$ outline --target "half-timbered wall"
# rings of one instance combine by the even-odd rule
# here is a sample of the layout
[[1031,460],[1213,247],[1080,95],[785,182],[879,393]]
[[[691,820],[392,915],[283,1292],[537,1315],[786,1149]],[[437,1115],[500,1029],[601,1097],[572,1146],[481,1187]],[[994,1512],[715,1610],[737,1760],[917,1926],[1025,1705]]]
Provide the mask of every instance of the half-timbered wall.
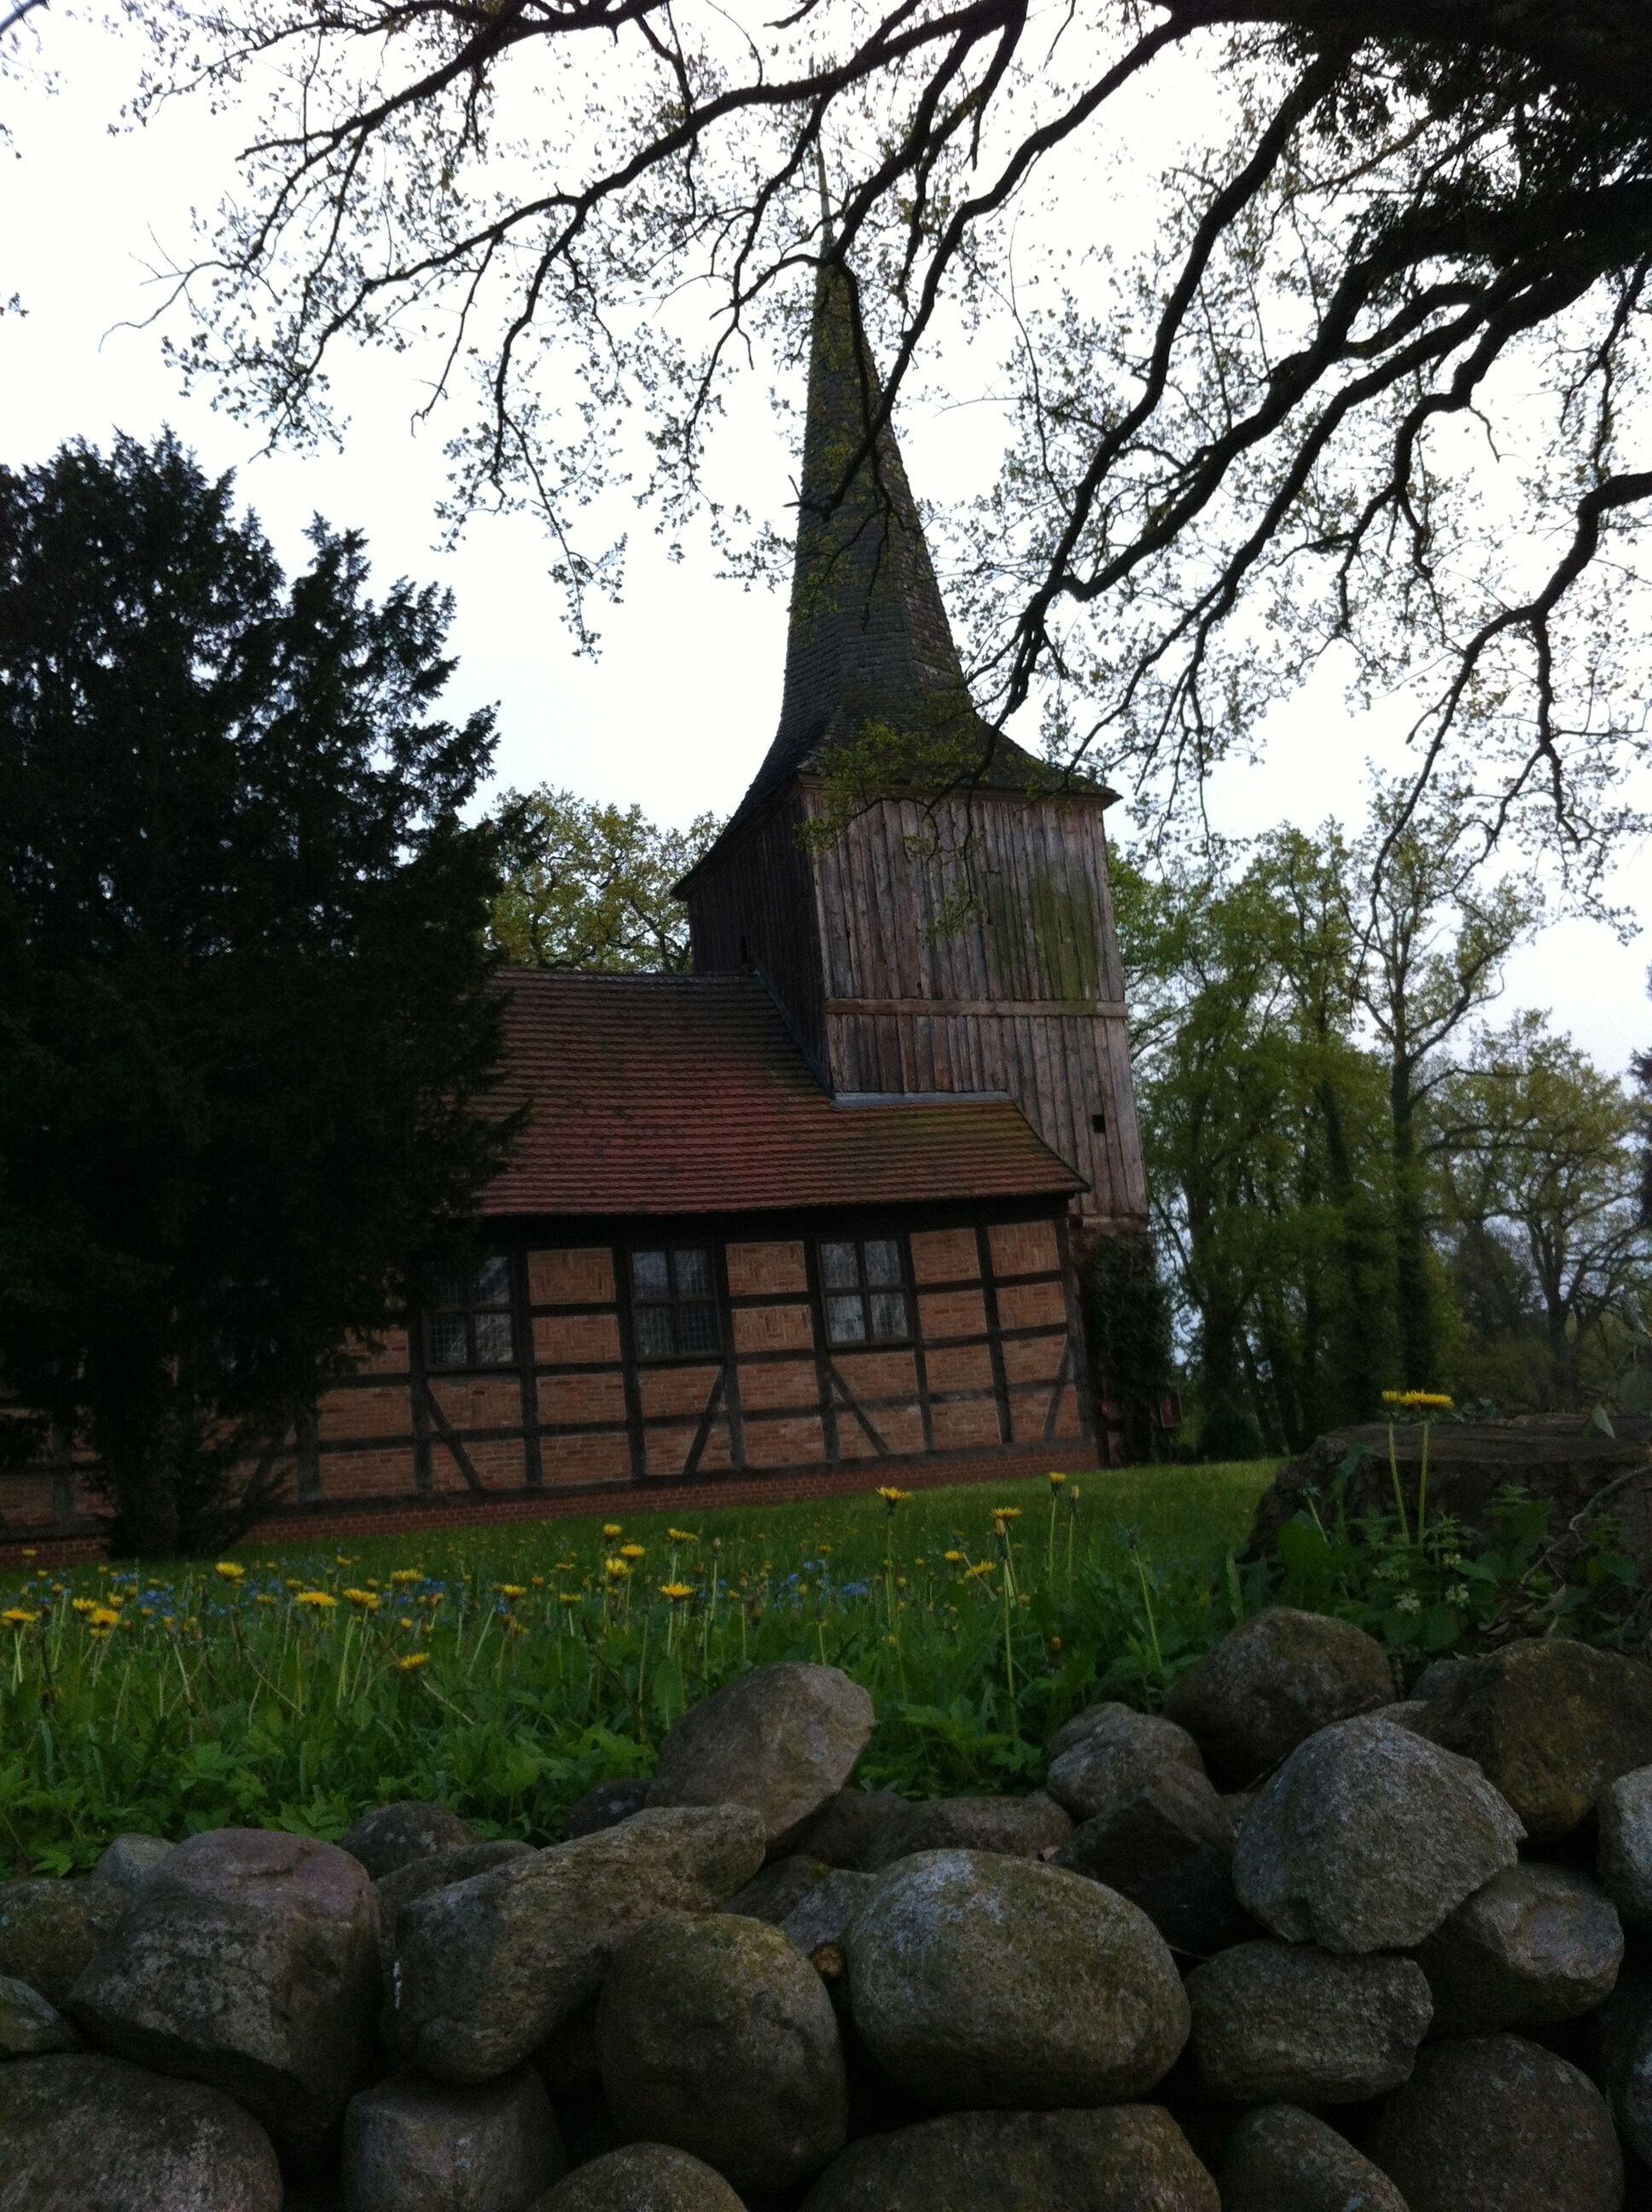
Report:
[[[902,1462],[1048,1445],[1087,1449],[1089,1422],[1062,1220],[995,1218],[983,1207],[969,1220],[835,1215],[787,1223],[615,1223],[603,1232],[517,1224],[495,1247],[509,1252],[515,1293],[514,1360],[507,1366],[434,1370],[424,1328],[393,1330],[321,1404],[312,1433],[281,1440],[278,1460],[291,1504],[331,1508],[513,1496]],[[691,1245],[712,1254],[719,1346],[712,1354],[650,1359],[640,1353],[629,1287],[632,1250]],[[823,1240],[893,1237],[897,1243],[911,1332],[904,1342],[850,1349],[828,1342],[819,1253]],[[0,1475],[0,1540],[84,1522],[90,1498],[48,1469]]]

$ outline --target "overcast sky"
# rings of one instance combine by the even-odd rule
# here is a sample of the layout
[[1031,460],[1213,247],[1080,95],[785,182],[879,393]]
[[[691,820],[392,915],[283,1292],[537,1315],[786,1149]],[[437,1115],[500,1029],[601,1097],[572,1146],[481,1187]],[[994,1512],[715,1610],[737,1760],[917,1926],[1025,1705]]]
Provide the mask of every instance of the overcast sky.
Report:
[[[213,471],[232,468],[282,554],[295,564],[312,514],[366,531],[380,574],[440,579],[457,598],[455,707],[498,703],[500,780],[517,786],[550,781],[672,821],[734,805],[768,744],[778,714],[785,623],[784,596],[718,580],[709,552],[671,563],[641,519],[633,528],[624,601],[599,613],[602,648],[594,662],[575,653],[540,530],[520,517],[477,520],[456,550],[438,550],[434,512],[446,483],[441,433],[411,424],[421,392],[409,368],[378,354],[354,366],[340,386],[350,418],[342,450],[260,455],[258,433],[181,392],[155,328],[130,328],[157,303],[150,270],[186,246],[191,207],[210,208],[231,180],[236,126],[186,101],[137,134],[111,130],[137,61],[128,33],[46,20],[40,52],[60,77],[57,92],[0,79],[13,145],[0,161],[0,302],[16,291],[26,313],[0,318],[0,386],[5,461],[27,465],[75,434],[101,442],[117,427],[145,437],[169,422]],[[1232,836],[1358,815],[1367,755],[1395,761],[1398,717],[1351,718],[1333,667],[1268,722],[1263,762],[1219,769],[1209,794],[1212,825]],[[1572,921],[1552,927],[1511,963],[1505,1005],[1548,1006],[1579,1042],[1613,1068],[1652,1040],[1645,980],[1652,937],[1620,945],[1603,926]],[[718,491],[787,527],[794,473],[792,427],[750,404],[754,386],[717,448]],[[1002,428],[976,410],[908,410],[899,424],[909,474],[921,496],[941,501],[979,481]],[[1625,854],[1614,896],[1652,925],[1652,851]]]

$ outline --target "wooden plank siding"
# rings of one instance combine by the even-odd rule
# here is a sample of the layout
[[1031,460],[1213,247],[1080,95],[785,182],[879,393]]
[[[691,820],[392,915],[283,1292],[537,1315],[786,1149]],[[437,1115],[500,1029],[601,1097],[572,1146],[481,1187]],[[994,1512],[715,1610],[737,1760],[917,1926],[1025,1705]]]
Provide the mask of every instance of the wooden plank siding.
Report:
[[825,1054],[834,1088],[850,1092],[1004,1091],[1016,1098],[1043,1139],[1089,1182],[1077,1209],[1092,1225],[1145,1225],[1147,1201],[1101,804],[1088,798],[1036,798],[993,792],[927,803],[897,796],[871,805],[834,840],[814,848],[814,911],[809,921],[824,963]]
[[[515,1353],[511,1364],[466,1370],[428,1368],[422,1328],[397,1329],[325,1398],[295,1450],[283,1441],[284,1511],[625,1491],[634,1500],[654,1484],[824,1468],[909,1465],[1044,1442],[1082,1457],[1091,1445],[1064,1226],[1054,1205],[1032,1216],[1008,1202],[950,1216],[827,1215],[775,1230],[757,1222],[614,1224],[600,1243],[586,1224],[516,1224],[500,1242],[509,1253],[517,1304]],[[638,1357],[629,1301],[629,1249],[666,1243],[712,1249],[720,1352],[657,1361]],[[827,1342],[817,1249],[824,1238],[896,1237],[913,1330],[908,1342],[848,1348]],[[94,1526],[95,1501],[46,1467],[0,1476],[0,1525],[7,1542]]]
[[786,1012],[796,1042],[823,1079],[825,1069],[824,992],[809,856],[799,839],[804,809],[794,793],[758,816],[726,844],[715,867],[696,880],[688,899],[694,970],[700,974],[730,974],[757,969],[768,979]]

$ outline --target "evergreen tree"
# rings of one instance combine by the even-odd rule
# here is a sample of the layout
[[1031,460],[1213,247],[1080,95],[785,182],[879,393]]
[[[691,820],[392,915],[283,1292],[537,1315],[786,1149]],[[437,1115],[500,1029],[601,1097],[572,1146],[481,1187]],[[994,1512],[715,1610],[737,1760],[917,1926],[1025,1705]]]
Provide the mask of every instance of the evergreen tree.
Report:
[[259,528],[169,435],[149,447],[123,437],[107,455],[75,443],[39,467],[0,471],[0,1375],[56,1444],[95,1455],[125,1547],[154,1555],[218,1546],[255,1517],[269,1488],[259,1462],[340,1368],[450,1250],[509,1133],[478,1109],[498,1048],[483,926],[495,882],[494,833],[459,819],[492,755],[491,714],[441,720],[448,598],[402,581],[373,600],[361,538],[313,524],[308,566],[288,581]]

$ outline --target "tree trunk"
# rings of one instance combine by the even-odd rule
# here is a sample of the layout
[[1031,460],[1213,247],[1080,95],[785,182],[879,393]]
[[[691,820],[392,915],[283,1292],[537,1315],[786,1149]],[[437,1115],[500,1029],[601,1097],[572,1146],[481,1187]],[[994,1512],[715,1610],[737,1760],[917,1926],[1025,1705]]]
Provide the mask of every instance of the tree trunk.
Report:
[[1340,1099],[1328,1079],[1317,1085],[1316,1099],[1325,1140],[1329,1191],[1337,1218],[1334,1258],[1335,1291],[1329,1327],[1330,1369],[1319,1428],[1372,1417],[1377,1409],[1383,1382],[1378,1364],[1383,1333],[1375,1325],[1382,1285],[1378,1248],[1381,1231],[1370,1195],[1361,1189],[1355,1176]]
[[1415,1100],[1412,1097],[1409,1070],[1397,1060],[1391,1077],[1392,1140],[1395,1188],[1394,1231],[1396,1305],[1402,1385],[1408,1389],[1435,1389],[1438,1383],[1438,1316],[1429,1252],[1425,1171],[1417,1152]]

